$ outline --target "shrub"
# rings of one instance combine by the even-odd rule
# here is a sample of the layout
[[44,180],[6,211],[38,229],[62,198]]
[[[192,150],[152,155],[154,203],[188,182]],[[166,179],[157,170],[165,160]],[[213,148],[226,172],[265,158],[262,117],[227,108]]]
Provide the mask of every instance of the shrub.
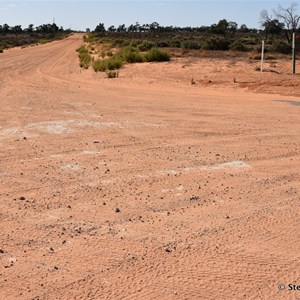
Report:
[[227,40],[216,38],[211,38],[206,41],[203,48],[207,50],[220,50],[222,51],[229,50],[229,42]]
[[238,40],[234,41],[234,42],[230,44],[229,49],[230,47],[230,50],[236,51],[240,51],[244,52],[248,51],[248,49],[244,44],[244,43]]
[[[261,53],[262,51],[262,46],[260,45],[255,47],[255,51],[258,53]],[[270,46],[265,44],[264,48],[264,52],[266,53],[270,51]]]
[[194,41],[185,41],[183,44],[183,48],[186,49],[190,49],[199,50],[201,47],[198,42]]
[[151,41],[146,41],[147,40],[143,41],[140,45],[139,43],[138,48],[140,51],[147,51],[157,46],[156,43]]
[[176,48],[181,48],[181,42],[178,40],[174,40],[172,41],[171,42],[171,47]]
[[103,51],[101,51],[100,56],[101,57],[104,59],[105,57],[105,52]]
[[80,67],[82,67],[86,69],[88,69],[89,66],[91,62],[91,56],[89,54],[87,49],[83,46],[82,46],[76,50],[78,53],[78,54],[80,61]]
[[270,49],[271,52],[274,52],[284,54],[290,54],[292,51],[292,47],[283,41],[274,41],[271,46]]
[[117,78],[119,76],[119,72],[117,71],[108,71],[107,74],[107,78]]
[[109,57],[112,57],[113,56],[113,52],[111,51],[107,51],[106,55]]
[[121,45],[122,47],[126,47],[130,45],[130,41],[128,40],[126,40],[122,42]]
[[0,49],[0,53],[3,53],[4,50],[1,48]]
[[129,45],[132,47],[136,47],[140,44],[143,43],[139,40],[131,40],[131,41],[128,46],[127,44],[128,47]]
[[113,47],[121,47],[124,41],[123,39],[119,38],[115,38],[113,41]]
[[124,61],[131,63],[144,62],[144,58],[139,52],[137,48],[131,47],[127,47],[123,49],[121,55]]
[[103,72],[107,70],[107,64],[105,60],[97,60],[93,62],[93,68],[95,72],[101,71]]
[[113,70],[119,69],[122,67],[123,63],[123,62],[120,56],[114,55],[108,59],[102,60],[96,60],[93,64],[93,68],[95,71],[96,72],[100,71]]
[[171,42],[167,40],[159,40],[161,41],[157,41],[157,47],[171,47]]
[[107,62],[107,69],[109,70],[113,70],[120,69],[122,67],[123,63],[123,62],[121,57],[117,55],[115,55],[106,60]]
[[243,37],[245,38],[241,38],[240,41],[245,45],[251,45],[249,46],[257,45],[258,41],[259,43],[258,38],[254,37]]
[[152,49],[148,51],[145,55],[145,57],[146,61],[151,62],[155,61],[159,62],[164,61],[169,61],[171,57],[171,55],[167,52],[158,48],[152,48]]

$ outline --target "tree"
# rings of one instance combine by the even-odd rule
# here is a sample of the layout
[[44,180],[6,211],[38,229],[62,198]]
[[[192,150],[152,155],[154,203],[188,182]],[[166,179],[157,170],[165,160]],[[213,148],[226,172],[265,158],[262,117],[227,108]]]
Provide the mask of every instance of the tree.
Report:
[[33,24],[29,24],[28,26],[29,27],[24,30],[28,33],[32,33],[33,31],[33,27],[34,25]]
[[226,19],[223,19],[219,21],[218,24],[212,24],[210,28],[210,30],[212,33],[224,35],[225,38],[229,39],[233,37],[237,30],[238,24],[235,22],[231,22],[233,21],[228,22]]
[[158,31],[159,27],[160,27],[159,24],[160,23],[154,22],[149,25],[149,30],[153,32],[156,31]]
[[22,29],[21,25],[17,25],[13,27],[12,28],[12,32],[17,35],[18,34],[22,33]]
[[104,24],[105,23],[99,23],[96,27],[94,31],[97,32],[102,33],[106,31]]
[[289,7],[285,8],[283,8],[280,4],[277,9],[278,10],[274,10],[274,13],[278,20],[280,20],[285,26],[287,30],[286,32],[286,36],[287,40],[289,43],[292,41],[292,37],[293,33],[297,31],[298,25],[299,27],[300,16],[296,14],[297,7],[297,3],[293,2]]
[[113,25],[111,26],[107,29],[109,33],[110,32],[115,32],[116,30],[115,26]]
[[2,30],[3,34],[7,34],[10,33],[10,26],[9,25],[5,23],[2,28]]
[[278,19],[274,19],[268,14],[267,10],[262,10],[261,12],[260,21],[261,25],[264,29],[266,37],[267,38],[269,34],[272,36],[281,34],[284,30],[284,23],[279,22],[279,20]]
[[119,25],[117,29],[117,32],[125,32],[126,31],[126,27],[125,24],[121,24],[123,25]]

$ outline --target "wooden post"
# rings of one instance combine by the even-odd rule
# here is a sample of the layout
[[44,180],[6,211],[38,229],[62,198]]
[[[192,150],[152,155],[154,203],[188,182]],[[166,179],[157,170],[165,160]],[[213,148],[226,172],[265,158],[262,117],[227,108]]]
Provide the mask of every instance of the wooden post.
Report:
[[264,54],[264,41],[262,41],[262,45],[261,60],[261,72],[263,72],[263,68]]
[[293,33],[292,48],[292,73],[295,74],[296,72],[296,56],[295,41],[295,33]]

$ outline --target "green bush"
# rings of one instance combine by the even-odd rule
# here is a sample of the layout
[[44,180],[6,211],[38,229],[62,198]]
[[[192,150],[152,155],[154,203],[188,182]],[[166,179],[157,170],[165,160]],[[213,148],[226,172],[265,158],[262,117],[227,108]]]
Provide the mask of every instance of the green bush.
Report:
[[119,38],[115,38],[113,41],[113,47],[121,47],[124,41],[123,39]]
[[138,49],[143,52],[146,51],[150,50],[152,48],[157,47],[156,43],[151,41],[147,41],[145,40],[140,44],[138,45]]
[[157,41],[157,47],[171,47],[172,45],[171,41],[167,40],[159,40],[161,41]]
[[119,76],[119,72],[117,71],[108,71],[107,74],[107,78],[117,78]]
[[139,47],[137,46],[143,42],[139,40],[131,40],[129,45],[128,46],[130,45],[132,47]]
[[240,38],[240,41],[245,45],[251,45],[249,46],[257,45],[258,41],[259,42],[257,37],[243,37],[245,38]]
[[103,72],[107,70],[107,64],[105,60],[97,60],[95,61],[94,61],[92,66],[93,66],[94,71],[96,72],[100,71]]
[[112,57],[113,56],[113,52],[111,51],[107,51],[106,55],[109,57]]
[[172,40],[171,43],[171,47],[176,48],[181,48],[181,42],[178,40]]
[[186,49],[190,49],[199,50],[201,47],[199,43],[195,41],[186,41],[184,42],[183,43],[183,48]]
[[166,51],[162,50],[158,48],[152,48],[152,49],[148,51],[145,55],[145,57],[146,61],[150,62],[154,62],[154,61],[158,62],[165,61],[169,61],[171,57],[171,55]]
[[123,63],[122,58],[120,57],[121,56],[115,55],[113,56],[108,59],[107,60],[107,69],[109,70],[113,70],[120,69],[122,67]]
[[80,61],[80,67],[82,67],[86,69],[88,69],[89,65],[90,65],[91,61],[92,60],[90,54],[89,56],[88,50],[84,47],[86,46],[82,46],[76,50],[78,53],[78,54]]
[[273,52],[284,54],[288,54],[292,53],[292,49],[291,45],[288,44],[283,41],[278,41],[278,40],[273,42],[270,48],[270,51]]
[[229,42],[227,40],[216,38],[211,38],[206,41],[203,47],[204,49],[209,50],[219,50],[224,51],[229,50]]
[[229,49],[230,47],[230,50],[236,51],[240,51],[244,52],[248,51],[248,49],[244,44],[244,43],[238,40],[234,41],[234,42],[230,44]]
[[[262,47],[260,44],[258,47],[257,45],[254,49],[257,53],[261,53],[262,51]],[[264,48],[264,52],[266,53],[270,51],[270,46],[265,44]]]
[[120,46],[123,47],[131,46],[130,45],[130,41],[128,40],[126,40],[122,42]]
[[123,60],[129,63],[134,63],[143,62],[145,61],[143,56],[139,53],[138,49],[133,47],[127,47],[123,49],[121,53],[121,58],[122,56]]
[[120,56],[116,55],[114,55],[108,59],[102,60],[96,60],[93,64],[93,69],[97,72],[99,71],[114,70],[122,68],[123,62]]

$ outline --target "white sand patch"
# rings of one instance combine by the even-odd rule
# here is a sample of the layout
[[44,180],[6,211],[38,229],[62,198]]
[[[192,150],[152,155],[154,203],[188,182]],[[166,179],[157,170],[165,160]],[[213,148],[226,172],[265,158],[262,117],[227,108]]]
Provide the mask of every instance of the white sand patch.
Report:
[[68,115],[82,115],[82,113],[80,112],[74,112],[64,111],[63,114]]
[[102,180],[101,183],[104,184],[111,184],[116,180],[114,179],[110,179],[112,180],[106,179],[108,180]]
[[165,175],[173,175],[173,176],[178,174],[178,172],[174,170],[170,169],[168,170],[163,170],[159,171],[160,174]]
[[36,136],[34,135],[29,133],[22,130],[21,128],[17,127],[13,127],[11,128],[0,128],[0,138],[7,138],[14,137],[18,138],[29,137]]
[[184,186],[180,185],[176,187],[177,192],[178,191],[182,191],[184,188]]
[[157,123],[149,123],[140,121],[136,122],[133,122],[127,121],[123,124],[127,127],[132,128],[139,128],[143,127],[156,128],[166,127],[166,125],[165,124]]
[[211,165],[207,166],[198,166],[179,168],[176,170],[161,170],[157,172],[158,174],[163,175],[172,175],[174,176],[180,173],[187,173],[199,171],[214,171],[218,170],[235,169],[243,169],[243,168],[247,169],[251,168],[251,166],[242,161],[231,161],[233,162],[228,162],[224,163]]
[[80,168],[80,166],[76,163],[71,163],[69,164],[68,164],[61,166],[61,169],[64,170],[79,170]]
[[20,133],[20,128],[16,127],[12,127],[14,128],[10,128],[0,129],[0,137],[8,137],[16,135]]
[[57,121],[51,121],[45,122],[31,123],[26,126],[26,129],[37,130],[45,132],[51,134],[67,134],[72,132],[73,131],[70,127],[69,129],[69,124],[73,121],[69,121],[59,120]]
[[120,127],[121,127],[121,124],[116,122],[107,121],[103,122],[96,121],[82,120],[77,120],[74,125],[77,125],[81,127],[90,126],[88,127],[103,128]]
[[145,179],[149,178],[149,175],[141,174],[137,174],[136,177],[137,178]]
[[242,161],[234,161],[230,162],[224,163],[212,165],[210,166],[204,166],[200,167],[201,170],[206,171],[216,170],[229,169],[237,169],[246,168],[250,168],[250,166]]
[[89,150],[85,150],[81,152],[83,153],[81,154],[88,155],[93,155],[101,153],[98,151]]
[[[78,128],[83,127],[106,128],[117,127],[121,127],[120,123],[112,122],[109,121],[105,122],[94,121],[84,120],[59,120],[55,121],[52,121],[32,123],[28,124],[25,128],[31,130],[35,130],[45,132],[51,134],[68,134],[73,132]],[[19,128],[14,128],[10,130],[16,130]]]
[[50,158],[61,158],[65,155],[59,154],[53,154],[55,155],[50,155]]

